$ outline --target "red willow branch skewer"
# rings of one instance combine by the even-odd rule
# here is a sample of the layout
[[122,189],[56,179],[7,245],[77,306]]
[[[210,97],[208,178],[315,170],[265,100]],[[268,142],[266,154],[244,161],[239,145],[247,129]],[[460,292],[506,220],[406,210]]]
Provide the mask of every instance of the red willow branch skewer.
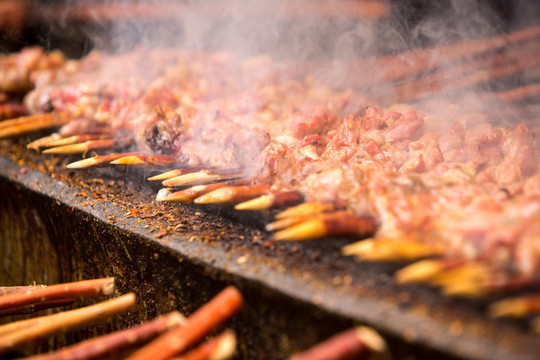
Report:
[[191,204],[195,198],[208,193],[217,189],[228,186],[238,186],[251,183],[253,179],[239,179],[239,180],[203,185],[197,185],[183,190],[177,191],[172,193],[167,191],[163,194],[159,193],[156,197],[156,201],[161,202],[178,202],[186,204]]
[[489,316],[493,318],[504,317],[510,317],[521,318],[540,311],[540,295],[536,294],[532,295],[527,295],[511,298],[507,298],[496,302],[490,305],[488,310]]
[[354,67],[362,67],[369,68],[372,64],[376,64],[378,68],[387,70],[381,77],[377,76],[371,79],[362,79],[358,85],[366,87],[377,85],[381,81],[388,82],[392,82],[412,77],[418,76],[430,69],[434,69],[448,65],[472,57],[494,52],[511,44],[530,41],[540,36],[540,26],[533,26],[509,34],[483,39],[477,39],[453,43],[446,45],[437,45],[430,47],[411,51],[395,55],[390,55],[367,60],[361,64],[355,64]]
[[540,83],[536,83],[512,89],[507,91],[494,93],[493,96],[506,103],[514,103],[534,99],[538,99],[540,96]]
[[183,356],[171,358],[171,360],[225,360],[231,358],[234,354],[236,350],[236,334],[231,330],[226,330],[226,331],[196,348]]
[[0,297],[0,310],[14,308],[18,308],[29,305],[42,303],[53,300],[70,299],[85,297],[96,297],[104,295],[109,295],[113,294],[115,287],[114,278],[109,278],[95,279],[63,284],[53,285],[24,292],[14,293]]
[[196,166],[198,167],[184,168],[171,170],[148,178],[147,180],[150,181],[162,181],[176,177],[182,175],[195,172],[200,170],[203,168],[200,166]]
[[145,360],[149,359],[158,360],[166,359],[183,351],[206,335],[210,331],[227,320],[241,309],[243,303],[243,299],[240,293],[235,287],[229,286],[217,295],[188,318],[185,326],[171,330],[161,336],[146,346],[132,354],[128,359],[131,360]]
[[29,291],[31,291],[45,287],[42,285],[36,285],[34,286],[1,286],[0,289],[0,296],[9,295],[9,294],[18,293]]
[[91,140],[79,143],[48,148],[41,153],[48,154],[67,155],[80,154],[84,154],[90,151],[101,150],[105,150],[118,148],[122,148],[128,146],[131,140],[121,139],[104,139],[100,140]]
[[0,104],[0,121],[3,120],[11,119],[20,117],[28,115],[28,110],[26,106],[21,104],[11,103],[7,104]]
[[31,132],[60,126],[69,122],[68,116],[58,113],[48,113],[46,114],[38,114],[0,122],[0,139],[10,137],[22,135]]
[[299,354],[293,356],[288,360],[339,360],[365,358],[374,353],[383,353],[387,352],[387,347],[385,341],[378,333],[371,329],[366,327],[359,327],[353,329],[347,330],[338,334],[323,342]]
[[485,58],[472,60],[455,65],[447,69],[442,69],[431,74],[419,78],[396,86],[395,89],[398,95],[399,101],[413,101],[425,95],[432,94],[439,91],[453,91],[467,89],[505,77],[511,76],[540,65],[539,50],[525,48],[518,54],[508,54],[504,53],[491,58]]
[[176,157],[165,155],[129,155],[116,159],[110,162],[110,164],[115,165],[143,166],[147,166],[166,167],[177,164],[178,160]]
[[293,205],[303,201],[303,196],[300,192],[296,191],[280,191],[282,192],[272,193],[266,194],[256,198],[237,204],[235,207],[236,210],[258,210],[258,211],[271,209],[272,208],[276,208],[288,205]]
[[404,236],[393,238],[375,238],[362,240],[348,245],[342,249],[342,253],[347,256],[354,256],[363,261],[377,261],[392,262],[416,260],[422,258],[437,256],[441,255],[444,250],[440,245],[422,243],[419,239],[419,235],[402,235]]
[[376,219],[370,216],[360,217],[353,215],[347,211],[339,211],[339,212],[324,214],[312,217],[300,223],[275,233],[273,239],[280,240],[290,240],[297,241],[313,239],[329,236],[348,236],[352,235],[359,236],[369,236],[374,234],[377,229],[377,223]]
[[103,155],[98,155],[71,163],[66,165],[66,168],[71,169],[82,169],[99,166],[101,165],[108,164],[113,160],[127,156],[140,154],[135,152],[128,153],[118,153]]
[[52,353],[33,356],[25,359],[30,360],[88,360],[102,357],[119,350],[128,348],[138,344],[146,342],[154,338],[165,331],[184,325],[186,320],[185,317],[178,312],[174,311],[144,324],[110,334],[101,336],[87,340]]
[[60,307],[70,305],[74,303],[76,299],[60,299],[58,300],[52,300],[37,304],[28,305],[24,306],[0,310],[0,316],[17,315],[28,314],[47,309],[56,307]]
[[207,170],[203,170],[196,172],[189,173],[174,177],[163,181],[162,185],[166,187],[174,187],[189,186],[205,184],[231,179],[239,178],[243,177],[243,173],[238,169],[229,169],[225,170],[215,171]]
[[246,185],[242,186],[225,186],[202,195],[194,199],[194,203],[199,204],[211,204],[234,203],[242,202],[261,195],[269,190],[270,185]]
[[0,353],[7,351],[18,345],[29,342],[60,332],[105,320],[117,314],[125,312],[135,304],[135,295],[131,293],[93,305],[78,309],[32,319],[20,321],[0,326]]

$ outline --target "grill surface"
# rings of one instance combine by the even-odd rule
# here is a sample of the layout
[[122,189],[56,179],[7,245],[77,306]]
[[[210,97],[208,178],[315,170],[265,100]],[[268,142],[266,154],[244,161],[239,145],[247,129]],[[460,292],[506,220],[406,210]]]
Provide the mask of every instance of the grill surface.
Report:
[[[96,328],[92,333],[100,333],[145,320],[175,308],[188,314],[228,284],[235,284],[245,294],[247,306],[232,324],[239,335],[239,359],[281,359],[353,324],[366,324],[380,331],[390,343],[394,358],[407,358],[536,359],[540,342],[538,337],[527,333],[525,323],[485,320],[485,303],[447,299],[425,287],[396,287],[391,279],[395,266],[360,263],[340,255],[339,248],[352,239],[326,239],[305,243],[272,243],[260,226],[269,214],[242,215],[224,207],[204,207],[157,204],[153,201],[155,192],[144,180],[148,173],[144,171],[106,168],[88,172],[68,172],[60,160],[27,152],[19,142],[1,141],[0,146],[0,250],[3,255],[0,283],[7,285],[63,282],[103,276],[117,276],[120,294],[132,290],[141,298],[137,309],[109,325]],[[89,334],[79,332],[38,346],[41,350],[67,342],[72,342]]]

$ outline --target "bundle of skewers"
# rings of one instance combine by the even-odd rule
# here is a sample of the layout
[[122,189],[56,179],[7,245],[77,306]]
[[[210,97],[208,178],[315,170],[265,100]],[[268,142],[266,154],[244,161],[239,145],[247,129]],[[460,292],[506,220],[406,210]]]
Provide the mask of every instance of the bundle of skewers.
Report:
[[[235,355],[237,340],[233,330],[227,329],[210,339],[205,339],[209,333],[219,328],[242,309],[243,303],[242,294],[234,287],[230,285],[188,317],[184,316],[177,311],[173,311],[148,322],[108,334],[99,336],[47,353],[26,357],[24,359],[41,360],[85,360],[102,358],[220,360],[230,359]],[[64,332],[97,324],[130,310],[135,304],[136,297],[132,292],[97,304],[28,319],[11,322],[0,326],[0,353],[13,351],[24,345]],[[114,278],[104,278],[47,286],[16,286],[0,288],[0,308],[3,315],[26,314],[46,309],[70,305],[78,299],[86,299],[112,295],[115,291]],[[373,354],[387,354],[386,342],[372,329],[365,327],[357,327],[343,332],[312,348],[293,356],[290,360],[338,360],[363,357]]]
[[[230,359],[236,351],[236,336],[232,330],[226,330],[214,338],[200,342],[212,331],[228,320],[241,309],[243,302],[241,294],[233,287],[228,287],[190,316],[186,317],[175,311],[163,315],[151,321],[123,330],[100,336],[48,353],[27,357],[27,359],[80,359],[94,359],[106,357],[123,358],[149,358],[145,353],[151,350],[152,358],[168,359],[189,349],[180,359]],[[132,292],[115,298],[80,308],[8,323],[0,326],[0,353],[13,351],[27,344],[64,332],[104,322],[116,315],[129,311],[135,304],[136,297]],[[21,286],[1,288],[0,305],[3,315],[26,314],[44,309],[68,305],[79,299],[85,299],[112,295],[115,291],[114,277],[47,286]]]
[[[67,155],[83,154],[84,159],[69,163],[67,169],[84,169],[102,166],[142,166],[163,169],[162,173],[148,179],[163,183],[156,200],[165,203],[230,204],[240,211],[263,211],[286,207],[267,227],[276,240],[300,241],[326,237],[345,236],[362,239],[343,248],[343,254],[364,261],[398,262],[407,265],[395,275],[399,284],[424,283],[440,288],[447,296],[504,298],[490,305],[489,314],[494,317],[526,317],[539,311],[538,295],[511,295],[534,290],[540,279],[540,249],[538,242],[540,211],[540,169],[538,165],[538,82],[494,92],[485,91],[493,82],[503,78],[535,79],[540,63],[540,27],[536,26],[499,37],[468,41],[365,61],[360,67],[375,63],[384,76],[375,82],[366,77],[353,89],[336,90],[305,72],[309,66],[276,62],[266,55],[245,59],[229,53],[208,54],[158,49],[119,55],[92,54],[81,60],[66,60],[60,54],[31,49],[3,58],[0,82],[8,110],[9,100],[26,91],[23,102],[30,115],[0,122],[0,138],[19,136],[35,131],[60,127],[58,131],[28,143],[28,147],[46,154]],[[392,87],[391,102],[421,100],[416,106],[430,108],[424,97],[452,93],[453,104],[426,114],[402,103],[393,105],[366,97],[365,92],[377,98],[379,88]],[[472,106],[460,93],[475,90],[479,101]],[[533,329],[540,332],[540,321],[533,322]]]

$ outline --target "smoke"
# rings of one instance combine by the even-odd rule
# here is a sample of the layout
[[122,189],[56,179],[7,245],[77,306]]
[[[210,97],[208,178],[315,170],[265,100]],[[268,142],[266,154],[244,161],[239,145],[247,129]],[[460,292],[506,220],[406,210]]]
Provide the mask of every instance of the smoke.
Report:
[[[402,59],[401,67],[415,67],[414,57],[406,58],[401,53],[413,54],[420,49],[475,39],[492,37],[538,22],[540,15],[540,5],[531,0],[440,0],[424,1],[416,0],[379,2],[391,11],[369,8],[372,1],[331,0],[316,0],[177,0],[96,0],[92,1],[65,0],[60,3],[65,9],[58,24],[83,31],[95,48],[106,52],[120,53],[139,48],[171,47],[194,52],[208,52],[225,51],[235,53],[240,60],[268,53],[276,62],[285,61],[308,67],[314,78],[340,90],[354,89],[384,106],[400,101],[419,102],[426,109],[444,109],[461,104],[465,111],[482,110],[486,91],[501,90],[529,82],[527,72],[493,81],[477,81],[472,92],[455,85],[474,80],[474,74],[461,74],[457,69],[473,64],[478,58],[466,56],[428,71],[429,64],[438,64],[447,54],[436,51],[429,52],[430,59],[419,73],[387,81],[388,75],[396,70],[394,59]],[[423,84],[428,89],[434,86],[438,89],[437,96],[402,97],[413,92],[423,93],[421,88],[403,89],[407,82],[414,83],[420,76],[435,75],[436,82]],[[487,61],[477,72],[487,72],[495,65]],[[504,104],[492,102],[488,105],[494,110],[504,108]],[[250,90],[249,78],[237,80]],[[515,62],[523,61],[516,57]]]

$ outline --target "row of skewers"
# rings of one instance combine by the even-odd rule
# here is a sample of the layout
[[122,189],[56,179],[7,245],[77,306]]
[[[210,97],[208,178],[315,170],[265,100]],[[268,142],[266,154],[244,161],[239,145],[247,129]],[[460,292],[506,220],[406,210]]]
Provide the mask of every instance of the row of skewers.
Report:
[[[225,53],[213,56],[152,51],[150,59],[165,70],[152,69],[152,74],[137,77],[135,69],[125,65],[148,61],[147,53],[110,57],[94,54],[79,62],[67,61],[56,53],[44,54],[34,48],[5,60],[3,66],[11,77],[0,79],[8,97],[36,86],[24,99],[31,116],[0,122],[0,137],[19,136],[32,131],[61,126],[60,132],[32,141],[27,147],[49,154],[70,155],[124,149],[129,151],[100,154],[66,165],[71,170],[107,165],[142,166],[171,169],[148,180],[163,182],[156,201],[204,204],[233,204],[237,210],[266,210],[288,206],[267,227],[276,240],[304,240],[341,235],[365,238],[344,248],[342,253],[366,261],[389,261],[411,263],[395,275],[400,283],[427,283],[441,288],[446,295],[473,297],[501,294],[532,288],[538,283],[539,255],[537,250],[538,188],[537,144],[533,136],[538,133],[537,100],[539,87],[535,84],[479,96],[490,109],[479,114],[464,106],[427,117],[400,105],[381,110],[364,106],[374,102],[354,91],[335,92],[289,66],[278,67],[265,57],[241,61]],[[463,76],[465,80],[447,79],[453,90],[489,83],[500,76],[532,75],[539,65],[537,54],[540,29],[536,26],[501,37],[469,41],[375,60],[385,79],[404,100],[418,99],[425,90],[433,96],[437,87],[447,90],[441,81],[447,73]],[[538,295],[526,295],[499,301],[490,308],[490,315],[524,317],[539,311]],[[513,115],[525,120],[515,127],[500,121]],[[119,76],[116,82],[102,80],[104,68]],[[453,124],[444,128],[438,121],[451,117]],[[364,81],[359,87],[368,88],[375,84]],[[443,56],[432,57],[434,50],[442,52]]]
[[[35,360],[55,359],[86,360],[106,357],[136,359],[164,359],[223,360],[232,358],[236,352],[236,337],[233,330],[225,330],[211,339],[204,341],[210,332],[217,329],[242,309],[243,303],[242,294],[234,287],[230,285],[188,317],[174,310],[151,321],[109,334],[96,337],[49,353],[40,354],[24,358]],[[99,323],[130,310],[135,304],[136,298],[133,292],[91,305],[80,308],[8,323],[0,326],[0,353],[12,351],[23,345],[63,332]],[[50,308],[71,304],[78,299],[86,299],[113,295],[115,291],[115,278],[103,278],[48,286],[16,286],[0,288],[0,308],[3,315],[24,314]],[[338,334],[313,348],[292,356],[290,360],[338,360],[365,357],[373,353],[383,353],[387,352],[384,340],[373,330],[365,327],[358,327]]]

